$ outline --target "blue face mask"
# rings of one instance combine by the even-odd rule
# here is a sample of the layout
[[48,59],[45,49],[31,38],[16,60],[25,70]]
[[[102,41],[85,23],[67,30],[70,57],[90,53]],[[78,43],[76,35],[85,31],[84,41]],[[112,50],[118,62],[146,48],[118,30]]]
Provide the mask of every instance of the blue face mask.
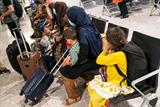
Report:
[[73,27],[77,27],[76,26],[72,21],[71,23],[70,19],[68,19],[69,24]]
[[55,9],[55,8],[52,9],[53,13],[53,14],[57,15],[57,13]]

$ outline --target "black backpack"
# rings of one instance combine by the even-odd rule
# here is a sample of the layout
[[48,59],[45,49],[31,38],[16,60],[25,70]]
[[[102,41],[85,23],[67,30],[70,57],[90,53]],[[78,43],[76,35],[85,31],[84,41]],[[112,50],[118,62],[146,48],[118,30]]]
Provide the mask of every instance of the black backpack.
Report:
[[16,14],[18,18],[21,18],[23,14],[23,9],[21,5],[18,0],[11,0],[13,1],[13,5],[15,10],[15,14]]
[[[19,65],[17,58],[17,57],[20,53],[18,49],[18,46],[16,40],[14,40],[11,44],[10,43],[6,49],[6,51],[8,58],[8,59],[13,69],[17,72],[21,74],[22,74],[22,72]],[[18,39],[22,52],[26,49],[25,48],[22,40],[20,39]],[[29,52],[31,51],[29,46],[28,42],[26,42],[27,48]]]
[[[125,52],[127,59],[127,78],[126,75],[119,69],[118,65],[115,65],[116,68],[118,73],[124,78],[121,82],[120,84],[125,80],[127,80],[127,84],[130,86],[131,86],[131,82],[134,80],[143,76],[146,74],[147,74],[147,60],[145,55],[142,49],[132,42],[129,42],[123,49],[122,51]],[[135,86],[142,86],[144,85],[146,81],[143,81],[139,83]]]

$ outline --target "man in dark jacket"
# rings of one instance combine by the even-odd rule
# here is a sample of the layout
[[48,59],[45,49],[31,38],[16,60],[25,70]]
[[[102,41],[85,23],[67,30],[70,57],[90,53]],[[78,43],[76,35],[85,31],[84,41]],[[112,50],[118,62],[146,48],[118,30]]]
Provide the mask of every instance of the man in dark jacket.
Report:
[[[0,0],[0,10],[1,16],[0,17],[0,21],[2,21],[6,24],[8,25],[9,30],[10,30],[12,35],[15,36],[13,33],[12,29],[13,29],[19,26],[18,19],[18,18],[14,12],[15,11],[12,3],[12,0]],[[19,32],[17,31],[15,31],[17,38],[20,38],[21,37]]]

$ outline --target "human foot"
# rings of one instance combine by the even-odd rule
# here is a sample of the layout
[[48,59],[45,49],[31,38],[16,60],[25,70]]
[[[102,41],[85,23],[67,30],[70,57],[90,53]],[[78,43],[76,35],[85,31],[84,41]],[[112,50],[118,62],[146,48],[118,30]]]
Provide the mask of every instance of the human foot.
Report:
[[77,102],[81,100],[81,97],[76,97],[78,98],[69,98],[64,101],[65,106],[66,105],[70,105]]

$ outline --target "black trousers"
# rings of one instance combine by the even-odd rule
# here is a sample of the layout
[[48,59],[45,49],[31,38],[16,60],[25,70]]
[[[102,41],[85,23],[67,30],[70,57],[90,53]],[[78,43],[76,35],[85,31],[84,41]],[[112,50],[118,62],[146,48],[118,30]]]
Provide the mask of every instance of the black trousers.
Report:
[[124,2],[122,2],[118,3],[119,8],[122,16],[124,16],[128,14],[128,11],[125,0]]
[[[61,68],[60,71],[61,74],[65,77],[71,79],[75,79],[79,77],[84,75],[86,71],[87,72],[89,73],[87,74],[89,74],[90,71],[98,69],[100,66],[96,64],[96,60],[94,59],[92,60],[90,60],[85,63],[81,65],[68,66],[70,65]],[[90,76],[92,75],[88,75],[89,76]]]
[[[8,27],[10,31],[13,36],[14,38],[15,36],[12,29],[19,27],[18,26],[18,22],[16,25],[16,22],[10,22],[12,23],[7,23]],[[19,37],[21,40],[21,35],[19,31],[17,30],[15,30],[15,33],[18,39]]]

